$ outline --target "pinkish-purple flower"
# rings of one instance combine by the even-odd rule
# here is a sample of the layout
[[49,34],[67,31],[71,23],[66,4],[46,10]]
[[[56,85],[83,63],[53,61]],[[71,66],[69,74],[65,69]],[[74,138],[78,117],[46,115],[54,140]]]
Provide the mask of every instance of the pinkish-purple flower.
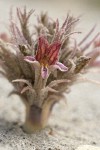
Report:
[[62,71],[67,71],[68,69],[68,67],[67,67],[63,64],[60,62],[58,62],[58,59],[59,51],[61,47],[61,42],[57,41],[52,43],[53,44],[49,44],[46,38],[44,37],[39,37],[38,44],[38,48],[37,52],[35,56],[27,56],[25,57],[25,61],[29,62],[30,63],[39,62],[41,66],[41,74],[43,79],[47,78],[48,76],[48,69],[51,67],[58,69]]

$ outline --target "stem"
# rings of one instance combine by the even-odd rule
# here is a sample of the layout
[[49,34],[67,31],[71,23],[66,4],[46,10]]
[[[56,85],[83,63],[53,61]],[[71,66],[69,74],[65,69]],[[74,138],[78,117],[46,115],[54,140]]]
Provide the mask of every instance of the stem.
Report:
[[35,64],[34,67],[35,72],[35,76],[34,89],[39,92],[41,89],[45,87],[47,80],[47,78],[45,79],[42,78],[41,73],[41,65],[39,64]]
[[56,101],[51,100],[47,100],[43,105],[42,108],[37,107],[39,106],[33,105],[31,106],[27,105],[26,108],[26,118],[25,122],[23,126],[23,130],[28,133],[33,133],[35,131],[43,129],[46,125],[51,112],[53,106],[55,102]]

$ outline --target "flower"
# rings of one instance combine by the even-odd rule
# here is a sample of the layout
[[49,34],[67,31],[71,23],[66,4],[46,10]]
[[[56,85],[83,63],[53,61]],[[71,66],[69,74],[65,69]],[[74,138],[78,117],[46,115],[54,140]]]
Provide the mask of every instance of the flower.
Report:
[[53,67],[54,68],[58,69],[62,71],[67,71],[68,69],[68,67],[67,67],[63,64],[60,62],[58,62],[58,59],[59,51],[61,47],[61,42],[57,41],[52,43],[53,44],[49,44],[46,38],[44,37],[39,37],[38,44],[38,48],[37,52],[35,56],[26,56],[24,60],[30,63],[39,62],[41,66],[41,75],[43,79],[47,78],[48,77],[48,73],[49,69]]

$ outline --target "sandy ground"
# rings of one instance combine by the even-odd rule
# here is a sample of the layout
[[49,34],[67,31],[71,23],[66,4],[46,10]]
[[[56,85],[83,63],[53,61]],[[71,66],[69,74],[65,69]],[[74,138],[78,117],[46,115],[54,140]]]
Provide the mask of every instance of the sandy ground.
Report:
[[[34,133],[35,134],[29,135],[25,134],[19,126],[14,124],[17,122],[21,123],[24,122],[25,114],[25,108],[23,104],[20,100],[19,97],[14,95],[8,98],[9,93],[13,88],[9,82],[0,75],[0,150],[75,150],[79,145],[88,144],[96,146],[100,146],[100,85],[95,85],[91,83],[83,83],[75,85],[71,88],[71,92],[68,96],[67,94],[66,97],[67,104],[62,101],[55,106],[51,116],[47,127],[43,131]],[[85,25],[89,28],[94,24],[98,22],[99,16],[98,14],[99,10],[97,10],[92,7],[86,5],[82,8],[78,7],[81,3],[76,2],[73,6],[73,1],[66,3],[60,1],[57,9],[56,6],[58,1],[51,1],[50,6],[48,1],[43,1],[40,6],[40,1],[35,2],[29,1],[31,2],[24,1],[18,2],[9,0],[4,0],[2,3],[0,0],[0,8],[1,8],[0,12],[1,22],[7,19],[8,12],[11,5],[15,5],[19,6],[20,4],[24,6],[26,2],[29,8],[33,6],[37,11],[44,10],[48,10],[51,16],[55,17],[60,16],[64,16],[69,8],[71,8],[71,11],[77,15],[86,13],[86,14],[80,26],[83,31],[88,30]],[[90,73],[86,76],[90,79],[100,80],[100,72],[98,73]],[[54,134],[50,135],[50,133],[52,127],[53,133]]]

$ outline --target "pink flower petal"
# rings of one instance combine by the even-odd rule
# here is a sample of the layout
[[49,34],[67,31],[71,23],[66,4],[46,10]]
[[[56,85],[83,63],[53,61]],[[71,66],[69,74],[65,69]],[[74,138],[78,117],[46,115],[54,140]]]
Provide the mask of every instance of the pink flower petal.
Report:
[[51,54],[55,51],[59,51],[60,47],[61,47],[61,43],[59,42],[55,42],[51,44],[48,49],[49,55],[53,55]]
[[38,48],[36,56],[36,58],[38,61],[42,58],[43,58],[48,48],[49,43],[48,43],[47,39],[42,36],[43,37],[39,37]]
[[60,47],[61,47],[61,43],[59,42],[55,42],[49,46],[48,51],[49,63],[50,65],[55,63],[57,61]]
[[42,66],[41,71],[42,78],[44,79],[48,77],[48,69],[49,68]]
[[49,61],[49,65],[51,65],[55,64],[55,63],[58,59],[58,52],[56,50],[50,58]]
[[26,61],[30,63],[34,63],[36,61],[35,57],[31,56],[27,56],[23,59]]
[[61,70],[63,72],[68,71],[68,67],[67,67],[63,64],[59,62],[56,62],[55,66],[54,64],[53,66],[57,69]]

